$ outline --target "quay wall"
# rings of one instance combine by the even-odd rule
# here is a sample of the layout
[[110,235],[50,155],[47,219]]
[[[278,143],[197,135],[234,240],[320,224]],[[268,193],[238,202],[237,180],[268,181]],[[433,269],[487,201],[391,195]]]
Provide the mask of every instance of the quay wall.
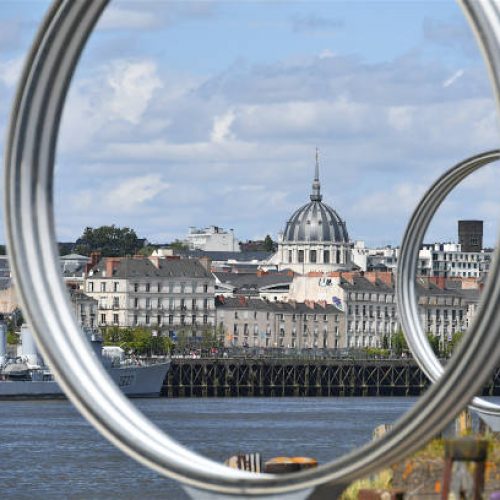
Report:
[[[405,359],[389,360],[290,359],[286,358],[203,358],[199,359],[181,358],[174,358],[162,390],[162,395],[168,397],[283,397],[302,396],[306,397],[388,396],[419,396],[429,386],[429,382],[414,360]],[[484,388],[483,396],[500,396],[500,368],[497,368],[491,379]]]

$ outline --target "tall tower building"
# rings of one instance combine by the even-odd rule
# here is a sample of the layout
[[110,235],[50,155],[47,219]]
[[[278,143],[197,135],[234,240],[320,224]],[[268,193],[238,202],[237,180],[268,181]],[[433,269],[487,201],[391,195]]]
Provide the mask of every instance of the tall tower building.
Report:
[[460,220],[458,223],[458,235],[460,245],[463,252],[481,252],[483,248],[483,221],[479,220]]

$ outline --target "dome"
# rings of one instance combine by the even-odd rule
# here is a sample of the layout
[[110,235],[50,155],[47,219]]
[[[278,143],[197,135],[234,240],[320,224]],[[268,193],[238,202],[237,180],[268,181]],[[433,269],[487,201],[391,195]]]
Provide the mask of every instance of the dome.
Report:
[[287,223],[285,229],[283,236],[283,242],[323,242],[348,243],[349,239],[345,222],[341,220],[336,211],[326,204],[322,202],[322,196],[320,191],[318,153],[316,159],[315,177],[312,186],[312,192],[310,196],[311,201],[294,212]]
[[286,226],[283,237],[283,241],[288,242],[332,242],[347,243],[349,239],[345,223],[333,209],[324,203],[317,201],[312,201],[297,210],[291,217]]

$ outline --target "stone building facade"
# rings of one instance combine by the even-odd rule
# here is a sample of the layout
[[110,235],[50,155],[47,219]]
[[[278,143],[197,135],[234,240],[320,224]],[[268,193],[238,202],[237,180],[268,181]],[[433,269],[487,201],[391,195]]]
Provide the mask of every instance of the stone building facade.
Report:
[[98,301],[97,327],[111,326],[126,327],[142,326],[154,328],[166,335],[174,336],[179,330],[190,331],[196,338],[205,329],[215,327],[215,305],[214,300],[215,282],[213,277],[198,261],[184,259],[170,260],[157,257],[143,258],[110,258],[102,259],[97,266],[90,271],[85,280],[85,290],[88,295]]
[[[356,348],[367,347],[382,347],[385,342],[390,345],[392,335],[401,329],[398,317],[394,284],[391,273],[380,273],[381,278],[373,275],[368,278],[361,276],[353,276],[348,279],[342,278],[339,285],[344,291],[346,335],[346,347]],[[417,293],[420,318],[424,331],[438,337],[443,344],[451,340],[453,334],[457,332],[463,332],[467,329],[472,318],[471,310],[475,310],[478,299],[479,290],[464,290],[457,288],[447,288],[444,279],[440,285],[428,279],[417,279]]]
[[304,349],[313,348],[340,348],[345,341],[342,337],[344,329],[344,320],[342,312],[334,306],[321,303],[270,302],[258,299],[248,299],[242,296],[235,298],[220,297],[217,301],[217,331],[223,333],[225,346]]
[[94,329],[97,325],[98,315],[98,301],[79,290],[73,289],[69,289],[71,306],[72,306],[77,324],[83,327]]

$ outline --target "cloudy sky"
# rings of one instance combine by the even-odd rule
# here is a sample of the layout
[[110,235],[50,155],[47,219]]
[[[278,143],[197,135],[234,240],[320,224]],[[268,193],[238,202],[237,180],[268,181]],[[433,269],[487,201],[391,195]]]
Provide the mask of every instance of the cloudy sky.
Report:
[[[475,41],[458,6],[452,1],[273,1],[114,1],[105,13],[83,54],[67,100],[58,147],[56,182],[56,217],[60,241],[77,239],[84,227],[106,224],[128,225],[153,242],[165,242],[185,236],[189,226],[204,227],[213,224],[233,229],[241,240],[276,236],[294,209],[308,201],[316,146],[320,149],[323,198],[345,219],[352,239],[364,239],[371,245],[398,244],[411,209],[436,176],[465,157],[498,146],[499,132],[490,85]],[[25,54],[49,2],[0,0],[0,134],[4,138],[12,96]],[[455,241],[457,218],[483,218],[486,222],[488,244],[493,244],[500,207],[498,166],[494,165],[467,181],[444,206],[432,226],[427,240]]]

